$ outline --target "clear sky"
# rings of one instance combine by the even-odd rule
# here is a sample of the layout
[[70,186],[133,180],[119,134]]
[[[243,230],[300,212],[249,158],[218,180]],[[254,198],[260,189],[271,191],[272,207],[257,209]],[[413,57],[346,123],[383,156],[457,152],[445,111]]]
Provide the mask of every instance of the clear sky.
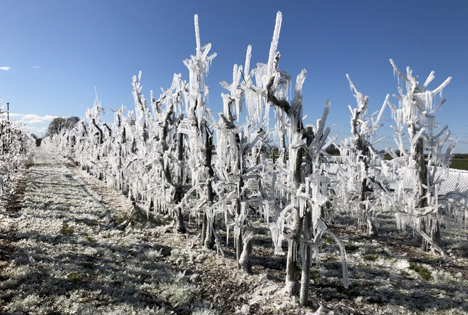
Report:
[[[210,87],[210,100],[208,105],[215,113],[221,111],[220,81],[232,79],[232,68],[235,63],[243,64],[247,45],[252,44],[252,63],[267,61],[277,11],[283,11],[283,20],[279,49],[282,56],[280,67],[295,78],[303,67],[308,73],[304,88],[304,105],[308,123],[320,118],[325,100],[330,99],[332,104],[328,122],[333,134],[342,138],[350,136],[348,104],[356,105],[345,75],[349,73],[358,89],[370,97],[370,111],[378,111],[387,93],[396,94],[397,81],[388,60],[392,57],[401,70],[409,65],[423,81],[433,69],[437,77],[429,87],[435,88],[449,76],[454,78],[443,94],[448,99],[437,116],[441,125],[448,124],[454,137],[460,138],[456,152],[468,152],[468,0],[427,1],[397,0],[361,1],[267,1],[175,0],[171,1],[71,0],[0,0],[0,95],[4,103],[9,102],[12,116],[39,136],[54,116],[68,117],[73,116],[83,117],[87,108],[92,106],[96,87],[103,106],[108,110],[105,120],[112,121],[111,110],[123,105],[133,109],[131,79],[141,69],[144,95],[148,98],[150,89],[159,95],[160,88],[169,88],[174,73],[182,73],[182,77],[188,80],[188,73],[182,61],[196,52],[192,15],[199,14],[202,44],[212,42],[212,51],[217,53],[206,82]],[[381,133],[389,136],[383,141],[382,146],[392,146],[390,110],[386,111]]]

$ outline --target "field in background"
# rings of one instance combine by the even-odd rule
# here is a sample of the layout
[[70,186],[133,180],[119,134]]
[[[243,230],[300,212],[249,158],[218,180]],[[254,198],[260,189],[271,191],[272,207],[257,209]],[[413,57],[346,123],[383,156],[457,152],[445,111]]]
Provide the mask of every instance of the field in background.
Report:
[[468,159],[466,158],[462,159],[453,159],[451,164],[450,167],[450,168],[464,170],[468,170]]

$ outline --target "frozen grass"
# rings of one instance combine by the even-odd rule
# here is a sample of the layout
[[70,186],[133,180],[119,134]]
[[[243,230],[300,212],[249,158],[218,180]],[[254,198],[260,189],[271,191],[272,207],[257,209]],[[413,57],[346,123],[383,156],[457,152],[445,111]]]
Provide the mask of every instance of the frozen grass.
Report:
[[[149,236],[158,232],[156,228],[121,227],[115,220],[118,215],[93,191],[69,169],[39,148],[35,158],[35,164],[31,167],[21,212],[15,223],[16,237],[14,260],[1,272],[5,280],[0,285],[0,312],[11,314],[166,314],[175,311],[182,313],[214,314],[207,303],[203,302],[198,295],[199,287],[188,282],[183,272],[176,270],[165,262],[165,256],[170,255],[170,250],[154,242]],[[114,201],[124,206],[129,202],[123,198]]]
[[188,235],[174,234],[170,218],[160,217],[157,224],[142,221],[130,211],[131,203],[125,198],[107,188],[105,184],[77,169],[71,169],[39,150],[34,164],[29,171],[29,178],[21,211],[10,218],[10,228],[16,228],[15,250],[12,262],[1,270],[0,297],[0,313],[23,314],[202,314],[312,314],[321,304],[320,314],[468,314],[468,268],[466,235],[443,235],[449,255],[443,258],[420,251],[410,232],[396,233],[394,220],[385,214],[379,218],[381,236],[375,239],[365,236],[344,216],[337,216],[334,229],[344,239],[348,256],[351,286],[347,289],[342,288],[338,246],[330,239],[325,238],[321,246],[318,266],[315,260],[311,272],[311,285],[310,300],[315,303],[305,308],[299,308],[297,299],[285,297],[282,293],[285,263],[284,257],[274,256],[267,225],[259,221],[254,223],[259,232],[255,239],[253,275],[247,275],[237,269],[231,244],[225,247],[226,258],[200,247],[198,234],[199,228],[193,221],[188,226]]
[[[351,309],[363,314],[468,314],[468,261],[459,247],[468,243],[466,239],[466,232],[456,235],[442,233],[446,248],[452,248],[449,257],[442,257],[421,251],[419,241],[414,238],[411,230],[397,232],[394,219],[390,215],[384,214],[379,219],[381,233],[379,237],[373,238],[368,237],[352,225],[343,225],[337,224],[334,228],[339,228],[341,236],[347,240],[348,255],[350,264],[351,287],[347,290],[330,290],[325,286],[319,289],[319,295],[331,304],[338,304],[342,301],[346,301],[347,310]],[[327,277],[322,274],[316,275],[320,283],[327,281]],[[331,268],[325,266],[325,272],[329,273]],[[336,222],[340,222],[339,215]]]

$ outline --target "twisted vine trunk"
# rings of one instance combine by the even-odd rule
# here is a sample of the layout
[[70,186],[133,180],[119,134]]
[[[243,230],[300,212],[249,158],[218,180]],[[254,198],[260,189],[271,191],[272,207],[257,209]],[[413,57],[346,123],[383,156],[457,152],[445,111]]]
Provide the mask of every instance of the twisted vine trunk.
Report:
[[[176,180],[178,181],[176,194],[175,197],[175,203],[178,204],[182,201],[183,197],[183,186],[184,182],[183,181],[184,177],[183,170],[183,166],[180,171],[179,178]],[[183,212],[181,207],[179,207],[176,214],[177,218],[177,232],[184,234],[187,232],[183,218]],[[179,132],[178,137],[177,149],[178,155],[178,161],[182,164],[184,159],[183,134]]]
[[[310,283],[310,270],[312,254],[310,245],[306,243],[303,243],[301,252],[302,256],[302,272],[301,276],[300,297],[300,305],[303,306],[308,303],[308,299]],[[310,210],[305,212],[303,220],[303,231],[304,239],[308,240],[312,239],[312,230],[311,232],[312,224],[312,209],[308,209]],[[314,134],[312,126],[306,126],[306,142],[307,146],[311,145],[314,139]],[[306,154],[306,174],[313,174],[313,158],[310,154]]]
[[[304,242],[302,252],[302,272],[301,276],[300,299],[300,305],[304,306],[308,303],[308,299],[310,283],[310,276],[311,256],[312,254],[310,245]],[[312,223],[312,215],[311,211],[307,211],[304,215],[303,222],[303,230],[304,236],[306,240],[312,239],[311,231]]]
[[[297,264],[297,253],[299,249],[299,241],[301,234],[303,217],[300,216],[300,211],[297,203],[294,207],[293,227],[288,244],[288,248],[286,272],[286,293],[290,295],[295,295],[298,293],[299,285],[297,278],[298,269]],[[296,157],[294,167],[294,172],[293,176],[296,189],[298,189],[302,181],[302,176],[301,167],[304,151],[302,148],[292,149],[297,150]],[[309,280],[309,277],[306,278]]]
[[[208,174],[206,192],[208,205],[212,204],[214,200],[214,193],[212,183],[214,176],[212,165],[213,145],[213,141],[212,137],[206,134],[205,151],[205,166],[208,170]],[[215,244],[214,229],[214,218],[209,219],[206,212],[203,213],[202,232],[202,243],[205,248],[209,249],[213,249]]]
[[[415,149],[415,154],[413,157],[417,164],[418,182],[418,189],[419,197],[418,208],[423,208],[428,206],[427,193],[428,182],[427,171],[428,173],[427,165],[424,154],[424,139],[420,137],[417,141]],[[435,214],[431,214],[429,216],[421,218],[420,227],[421,231],[429,235],[432,241],[435,245],[439,246],[441,242],[440,228],[440,224]],[[430,247],[430,243],[423,236],[421,245],[421,249],[425,251],[429,251]],[[414,127],[411,129],[414,130]]]
[[242,250],[238,261],[239,265],[243,270],[249,274],[253,273],[252,272],[252,265],[250,257],[252,252],[252,240],[254,236],[254,230],[252,229],[247,229],[243,235],[242,240],[243,244],[242,245]]

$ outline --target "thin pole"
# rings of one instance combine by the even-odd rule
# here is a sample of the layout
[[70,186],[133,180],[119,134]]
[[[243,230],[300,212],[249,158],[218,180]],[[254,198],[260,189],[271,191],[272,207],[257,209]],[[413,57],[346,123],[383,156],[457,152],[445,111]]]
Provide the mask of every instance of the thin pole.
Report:
[[9,103],[7,103],[7,121],[9,121]]

